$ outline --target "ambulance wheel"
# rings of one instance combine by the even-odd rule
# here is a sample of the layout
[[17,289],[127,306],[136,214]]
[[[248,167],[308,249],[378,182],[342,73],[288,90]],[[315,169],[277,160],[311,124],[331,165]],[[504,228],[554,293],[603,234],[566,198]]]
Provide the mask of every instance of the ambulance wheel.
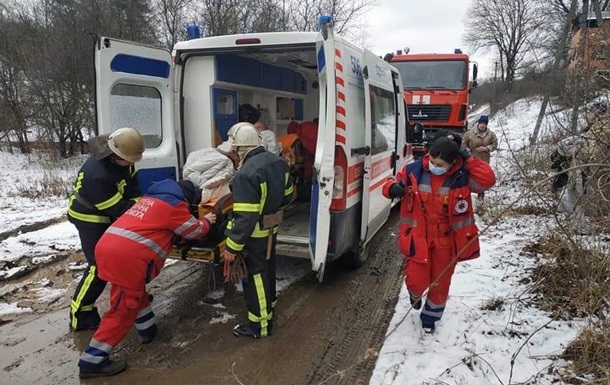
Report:
[[369,252],[369,245],[368,243],[363,247],[359,245],[354,247],[344,255],[342,259],[346,266],[356,269],[361,267],[365,263],[368,258]]

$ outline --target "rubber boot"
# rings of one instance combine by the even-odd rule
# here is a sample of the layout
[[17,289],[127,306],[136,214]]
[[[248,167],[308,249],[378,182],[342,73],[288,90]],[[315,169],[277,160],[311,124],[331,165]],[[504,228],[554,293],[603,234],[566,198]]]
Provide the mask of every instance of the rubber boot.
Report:
[[127,365],[126,361],[122,359],[115,360],[108,360],[106,364],[93,368],[79,368],[79,376],[81,379],[85,379],[89,378],[115,375],[121,372],[126,369]]

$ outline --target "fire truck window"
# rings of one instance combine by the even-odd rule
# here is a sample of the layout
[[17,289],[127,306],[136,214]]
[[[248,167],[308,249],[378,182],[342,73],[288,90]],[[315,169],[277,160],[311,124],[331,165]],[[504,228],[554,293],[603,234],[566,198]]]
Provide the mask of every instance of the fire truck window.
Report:
[[404,88],[411,90],[462,90],[466,88],[467,82],[468,64],[462,60],[446,60],[436,61],[431,60],[427,61],[392,62],[392,65],[396,67],[401,74]]
[[122,127],[132,127],[138,130],[142,134],[146,148],[154,148],[159,147],[162,141],[161,96],[158,90],[152,87],[127,84],[116,84],[111,91],[110,106],[112,131]]
[[372,148],[371,153],[374,155],[386,151],[395,149],[396,126],[395,121],[395,110],[394,93],[374,86],[370,86],[370,94],[372,121],[372,139],[371,137]]

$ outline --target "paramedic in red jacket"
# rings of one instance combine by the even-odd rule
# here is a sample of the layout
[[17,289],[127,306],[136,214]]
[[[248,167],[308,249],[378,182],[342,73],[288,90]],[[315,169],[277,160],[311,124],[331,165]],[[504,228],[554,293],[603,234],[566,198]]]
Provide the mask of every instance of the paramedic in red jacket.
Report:
[[189,212],[189,205],[200,201],[201,193],[190,181],[177,182],[167,179],[156,183],[149,187],[147,194],[113,223],[99,240],[95,249],[95,256],[100,278],[111,283],[110,308],[104,316],[90,343],[81,356],[78,365],[80,369],[79,376],[85,378],[117,374],[126,368],[125,360],[110,360],[109,355],[125,336],[134,323],[142,343],[150,343],[156,334],[157,329],[146,291],[146,284],[158,275],[164,264],[172,245],[172,238],[176,235],[189,239],[198,239],[205,236],[216,219],[215,213],[209,214],[199,221]]
[[435,324],[442,316],[448,296],[450,285],[456,262],[477,258],[480,254],[478,231],[475,221],[470,192],[479,193],[491,188],[495,183],[495,174],[489,165],[480,159],[472,157],[464,150],[460,151],[456,143],[447,137],[443,137],[436,140],[429,153],[422,158],[408,165],[393,178],[389,179],[383,187],[383,195],[390,199],[402,198],[400,210],[399,247],[406,259],[405,270],[405,280],[412,304],[415,309],[421,309],[423,293],[430,287],[420,318],[425,332],[430,333],[434,332]]

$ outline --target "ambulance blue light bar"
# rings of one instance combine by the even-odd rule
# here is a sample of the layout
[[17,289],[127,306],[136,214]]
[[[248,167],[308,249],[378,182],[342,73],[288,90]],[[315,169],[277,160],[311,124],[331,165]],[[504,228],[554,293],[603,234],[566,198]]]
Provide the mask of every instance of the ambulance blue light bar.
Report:
[[455,55],[456,54],[461,54],[463,53],[461,49],[457,48],[454,50]]
[[319,24],[320,28],[325,25],[330,23],[333,21],[332,16],[328,15],[321,15],[319,18]]

